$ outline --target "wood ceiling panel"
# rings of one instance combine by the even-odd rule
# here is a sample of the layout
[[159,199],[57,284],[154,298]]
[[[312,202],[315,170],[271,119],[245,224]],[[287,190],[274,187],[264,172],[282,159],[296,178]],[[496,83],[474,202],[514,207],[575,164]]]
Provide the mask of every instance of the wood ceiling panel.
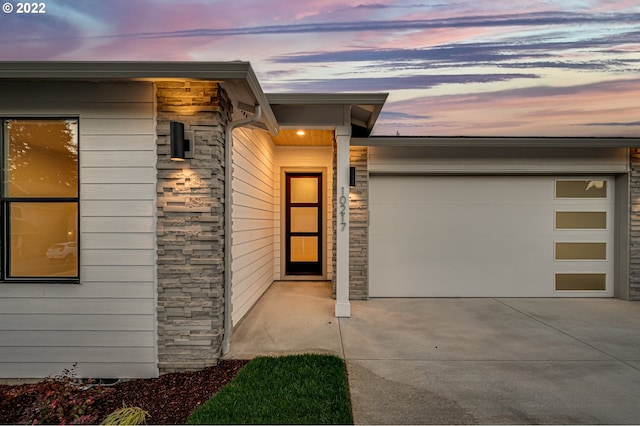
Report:
[[287,130],[281,130],[277,136],[272,138],[275,145],[282,146],[332,146],[334,139],[334,130],[309,130],[305,129],[303,135],[298,134],[299,130]]

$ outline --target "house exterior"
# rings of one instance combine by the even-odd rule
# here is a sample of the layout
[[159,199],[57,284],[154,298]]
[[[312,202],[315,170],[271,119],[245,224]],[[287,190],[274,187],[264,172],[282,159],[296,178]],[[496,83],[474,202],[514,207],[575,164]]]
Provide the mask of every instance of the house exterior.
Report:
[[[640,139],[370,137],[387,94],[264,94],[249,63],[7,62],[0,64],[0,110],[2,153],[0,283],[0,378],[33,378],[56,374],[77,362],[80,377],[153,377],[166,372],[191,370],[213,365],[232,343],[233,329],[275,280],[329,280],[334,282],[337,317],[350,316],[350,300],[377,297],[614,297],[629,300],[640,300],[638,235]],[[172,159],[171,144],[189,140],[184,158]],[[171,122],[182,123],[185,133],[177,135]]]

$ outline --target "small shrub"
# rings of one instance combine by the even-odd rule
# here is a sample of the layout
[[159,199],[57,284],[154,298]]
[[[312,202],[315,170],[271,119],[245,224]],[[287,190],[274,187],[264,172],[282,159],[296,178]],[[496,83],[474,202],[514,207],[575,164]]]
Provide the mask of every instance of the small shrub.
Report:
[[37,385],[35,399],[32,407],[24,415],[21,422],[31,424],[96,424],[99,420],[99,411],[102,406],[109,402],[110,393],[114,390],[99,386],[83,388],[73,384],[76,377],[76,363],[72,368],[63,370],[62,374],[44,380]]
[[137,407],[128,407],[124,404],[123,407],[110,414],[103,420],[102,425],[137,425],[146,424],[146,419],[149,413],[141,408]]

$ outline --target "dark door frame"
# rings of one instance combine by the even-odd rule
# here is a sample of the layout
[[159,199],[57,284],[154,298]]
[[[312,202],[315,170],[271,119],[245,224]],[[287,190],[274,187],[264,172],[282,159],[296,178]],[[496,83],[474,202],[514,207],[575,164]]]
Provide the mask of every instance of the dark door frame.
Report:
[[[323,172],[285,172],[285,261],[285,275],[292,276],[296,275],[313,276],[322,276],[324,259],[323,252],[324,241],[323,216],[324,207],[323,202]],[[317,237],[317,249],[318,257],[317,261],[311,262],[291,262],[291,238],[296,236],[310,236]],[[318,183],[317,203],[291,203],[291,178],[304,178],[316,178]],[[313,207],[317,208],[318,214],[317,232],[291,232],[291,207]]]

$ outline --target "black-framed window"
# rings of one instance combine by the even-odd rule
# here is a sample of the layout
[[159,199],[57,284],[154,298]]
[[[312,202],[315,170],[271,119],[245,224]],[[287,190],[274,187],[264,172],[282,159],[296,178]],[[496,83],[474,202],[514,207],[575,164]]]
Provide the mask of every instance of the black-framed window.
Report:
[[79,277],[79,169],[78,135],[79,120],[75,118],[3,118],[1,139],[2,155],[2,170],[0,190],[2,241],[0,247],[1,256],[0,273],[3,281],[77,281]]

